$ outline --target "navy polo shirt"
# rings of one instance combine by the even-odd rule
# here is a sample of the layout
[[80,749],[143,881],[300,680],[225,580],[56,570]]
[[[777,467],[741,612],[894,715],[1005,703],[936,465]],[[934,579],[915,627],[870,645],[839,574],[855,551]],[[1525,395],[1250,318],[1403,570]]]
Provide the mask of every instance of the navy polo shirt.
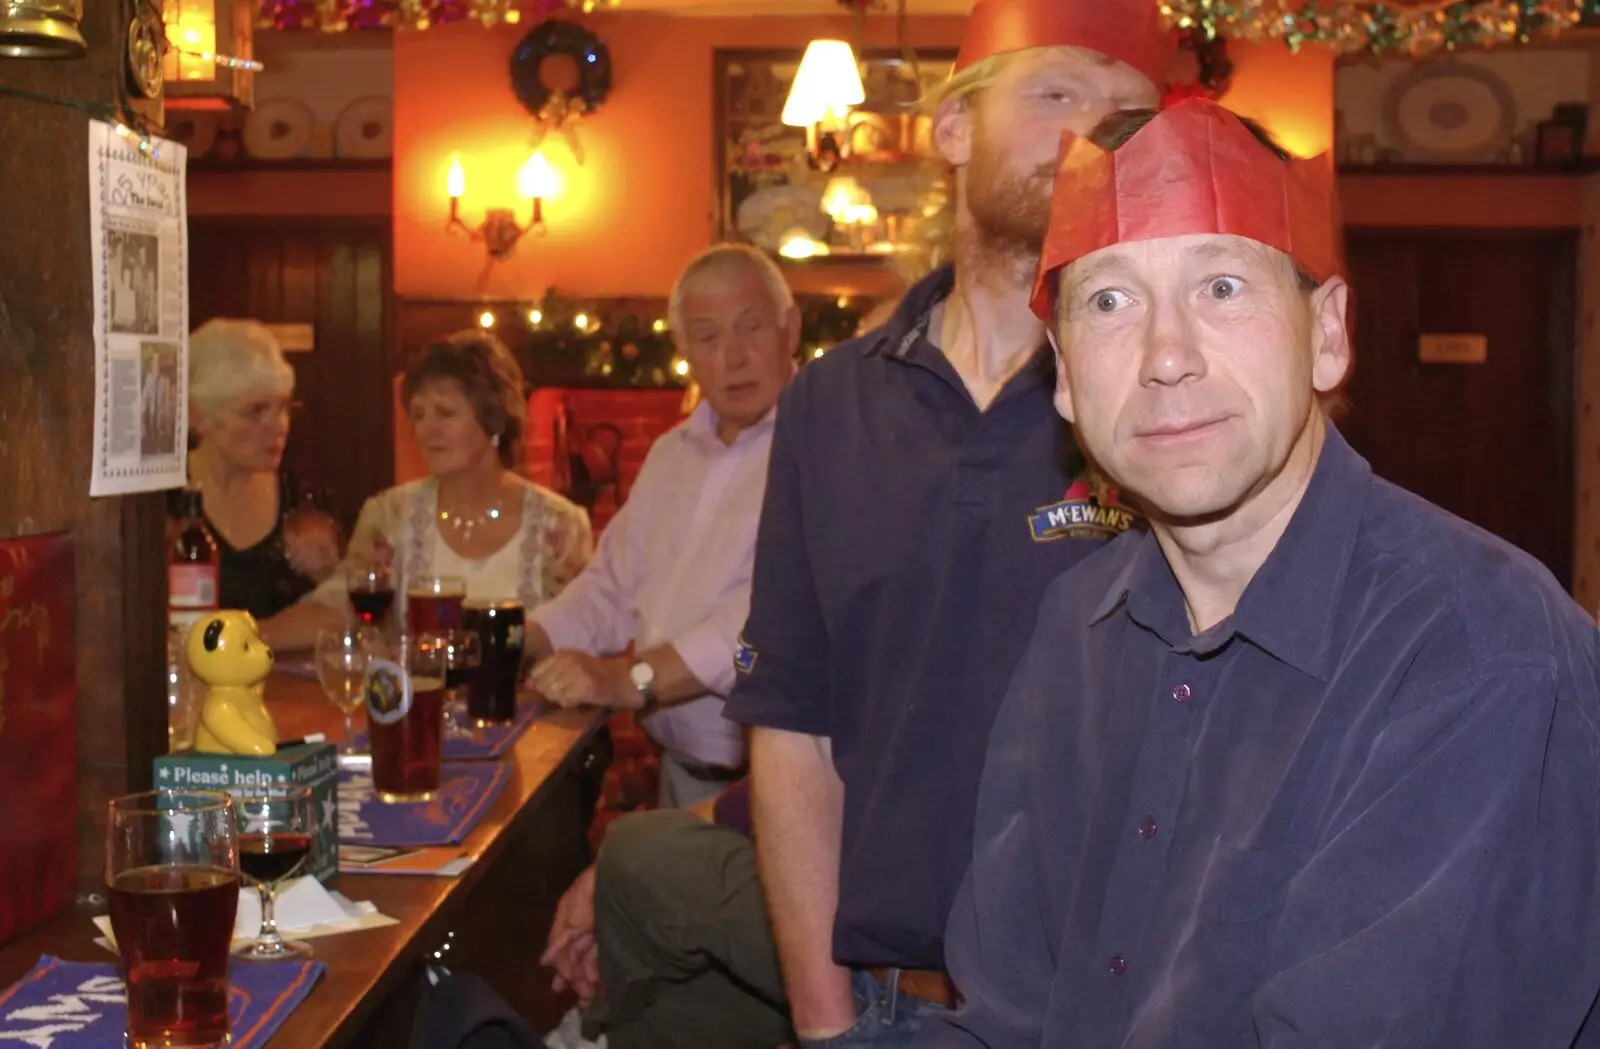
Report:
[[[1600,632],[1543,567],[1522,552],[1379,479],[1331,427],[1311,482],[1287,528],[1225,622],[1194,636],[1181,592],[1153,536],[1125,536],[1052,586],[992,736],[979,802],[973,866],[951,918],[947,955],[965,1008],[924,1028],[918,1049],[1205,1049],[1398,1046],[1407,1049],[1567,1049],[1590,1013],[1600,977]],[[1580,1045],[1600,1044],[1600,1023],[1590,1022]]]
[[1007,384],[987,410],[980,413],[953,367],[925,335],[931,311],[953,284],[947,268],[918,282],[883,329],[837,347],[802,371],[780,402],[755,556],[751,608],[736,663],[740,670],[726,715],[741,722],[828,737],[845,792],[835,956],[841,964],[943,968],[943,927],[970,854],[972,819],[985,741],[1048,582],[1098,548],[1132,518],[1125,509],[1099,504],[1077,479],[1082,464],[1052,403],[1053,369],[1047,350]]

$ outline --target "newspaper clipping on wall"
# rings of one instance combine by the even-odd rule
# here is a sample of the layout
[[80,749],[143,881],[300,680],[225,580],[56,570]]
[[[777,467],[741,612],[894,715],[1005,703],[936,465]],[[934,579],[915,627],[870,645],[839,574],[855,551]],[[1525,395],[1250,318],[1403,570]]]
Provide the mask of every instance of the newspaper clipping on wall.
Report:
[[181,144],[152,138],[146,150],[111,123],[89,121],[90,225],[94,256],[95,399],[91,496],[106,496],[183,486],[186,478],[188,286],[187,282],[186,151]]

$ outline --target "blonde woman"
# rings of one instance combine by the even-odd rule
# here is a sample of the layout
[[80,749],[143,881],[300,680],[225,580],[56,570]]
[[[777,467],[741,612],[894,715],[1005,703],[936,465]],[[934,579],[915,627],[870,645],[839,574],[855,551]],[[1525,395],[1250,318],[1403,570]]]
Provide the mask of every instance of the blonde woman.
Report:
[[295,376],[270,330],[255,321],[219,319],[206,322],[189,337],[189,381],[190,427],[197,440],[188,457],[189,484],[201,491],[204,515],[219,547],[221,607],[243,609],[262,619],[292,605],[330,575],[341,558],[339,526],[294,475],[281,467],[289,430]]
[[587,564],[593,549],[588,514],[566,499],[524,478],[513,469],[520,459],[526,399],[522,373],[506,347],[493,337],[474,328],[427,345],[411,362],[402,380],[402,399],[429,471],[428,477],[383,491],[366,502],[355,527],[345,565],[303,601],[263,625],[264,638],[277,649],[310,647],[318,630],[340,625],[349,617],[347,578],[351,573],[376,563],[391,567],[401,594],[408,580],[447,575],[463,580],[468,600],[516,600],[530,609],[558,594]]

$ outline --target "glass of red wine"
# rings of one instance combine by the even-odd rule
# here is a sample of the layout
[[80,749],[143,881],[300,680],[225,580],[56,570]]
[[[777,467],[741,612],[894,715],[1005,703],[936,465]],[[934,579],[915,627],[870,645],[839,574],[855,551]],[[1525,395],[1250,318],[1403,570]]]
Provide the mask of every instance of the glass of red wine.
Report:
[[372,627],[380,626],[388,614],[395,600],[395,585],[392,569],[383,565],[373,565],[366,567],[353,569],[346,579],[348,597],[353,610],[362,625]]
[[105,843],[105,869],[113,933],[126,987],[127,1011],[124,1044],[132,1049],[222,1047],[230,1042],[228,966],[239,892],[237,840],[229,796],[222,792],[161,790],[115,798],[109,802]]
[[257,939],[234,950],[233,957],[250,961],[272,961],[310,958],[313,950],[305,943],[283,939],[277,931],[273,901],[279,884],[299,871],[310,854],[316,827],[315,807],[309,787],[287,786],[256,788],[253,793],[231,792],[238,841],[239,869],[247,883],[254,883],[260,896],[261,926]]

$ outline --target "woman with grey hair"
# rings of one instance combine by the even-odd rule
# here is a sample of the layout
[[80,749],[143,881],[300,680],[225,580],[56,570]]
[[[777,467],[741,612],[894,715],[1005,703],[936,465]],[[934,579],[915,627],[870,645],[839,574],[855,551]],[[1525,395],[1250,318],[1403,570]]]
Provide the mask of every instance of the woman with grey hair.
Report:
[[314,506],[298,479],[282,468],[295,377],[270,330],[253,320],[214,319],[192,332],[189,345],[190,429],[197,439],[188,457],[189,484],[201,492],[206,521],[216,539],[220,556],[220,604],[264,619],[295,603],[331,573],[341,558],[340,529],[330,514]]

